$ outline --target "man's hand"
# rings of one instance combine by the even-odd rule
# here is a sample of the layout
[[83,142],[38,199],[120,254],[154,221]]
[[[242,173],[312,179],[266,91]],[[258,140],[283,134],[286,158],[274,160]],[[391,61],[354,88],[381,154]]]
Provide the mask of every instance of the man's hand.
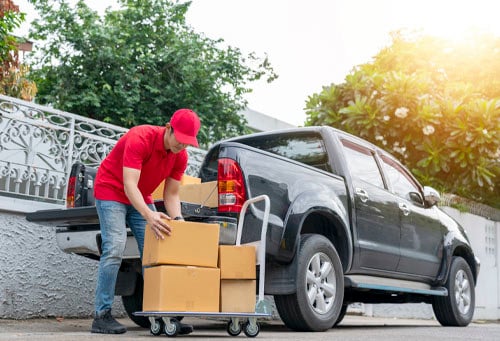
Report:
[[158,239],[164,239],[164,235],[165,233],[168,237],[171,233],[171,228],[165,220],[172,220],[166,213],[160,212],[150,211],[146,218],[147,223],[154,233],[157,240]]
[[171,234],[171,228],[165,220],[171,220],[171,218],[166,214],[162,212],[158,212],[151,210],[145,202],[143,196],[138,188],[138,184],[141,173],[141,170],[125,167],[123,169],[124,189],[127,196],[134,207],[145,219],[147,223],[155,234],[157,239],[164,239],[164,234],[169,235]]

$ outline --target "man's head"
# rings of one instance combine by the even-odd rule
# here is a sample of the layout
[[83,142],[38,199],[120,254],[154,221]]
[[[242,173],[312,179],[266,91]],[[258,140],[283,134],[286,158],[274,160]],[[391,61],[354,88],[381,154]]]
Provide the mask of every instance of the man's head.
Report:
[[196,136],[197,136],[201,124],[198,115],[193,111],[189,109],[178,109],[173,115],[166,127],[170,127],[175,139],[173,141],[167,142],[169,144],[168,148],[175,152],[179,151],[176,149],[182,149],[189,145],[197,147],[199,146]]
[[199,118],[195,112],[189,109],[178,109],[173,115],[170,121],[170,124],[174,130],[174,135],[178,142],[184,144],[193,146],[198,147],[198,142],[196,137],[201,125]]

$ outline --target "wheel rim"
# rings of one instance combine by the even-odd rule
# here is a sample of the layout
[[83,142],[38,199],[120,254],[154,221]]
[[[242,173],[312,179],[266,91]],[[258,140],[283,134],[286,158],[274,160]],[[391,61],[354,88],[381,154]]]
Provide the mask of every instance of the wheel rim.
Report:
[[469,279],[467,275],[464,270],[460,270],[456,273],[455,280],[455,296],[456,304],[460,313],[465,315],[469,312],[471,303],[471,290],[470,283]]
[[335,280],[336,276],[331,260],[325,253],[316,253],[311,259],[308,265],[306,277],[306,292],[309,304],[316,313],[325,314],[331,309],[334,303],[337,289]]
[[153,334],[157,334],[161,332],[161,324],[157,319],[151,326],[151,331]]
[[165,329],[164,327],[165,334],[170,335],[175,335],[177,332],[178,327],[176,322],[172,322],[168,324],[165,324]]
[[234,323],[230,321],[228,324],[228,333],[231,335],[236,336],[240,334],[241,332],[241,328],[239,324],[240,323]]

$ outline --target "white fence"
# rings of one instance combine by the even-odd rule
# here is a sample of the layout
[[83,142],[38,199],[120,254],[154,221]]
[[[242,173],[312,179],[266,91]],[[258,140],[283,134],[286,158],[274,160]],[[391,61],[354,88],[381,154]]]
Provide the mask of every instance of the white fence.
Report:
[[[65,200],[67,179],[73,163],[79,161],[87,165],[95,167],[99,165],[120,137],[125,133],[127,129],[98,121],[13,98],[0,95],[0,195],[11,198],[38,201],[63,205]],[[190,161],[186,172],[191,175],[195,175],[204,156],[204,150],[188,147]]]

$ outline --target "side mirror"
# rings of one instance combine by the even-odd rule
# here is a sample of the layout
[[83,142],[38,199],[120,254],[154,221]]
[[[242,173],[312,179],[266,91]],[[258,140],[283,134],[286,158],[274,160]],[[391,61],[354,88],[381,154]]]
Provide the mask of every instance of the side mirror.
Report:
[[433,188],[429,186],[424,186],[423,190],[424,192],[424,198],[426,203],[431,207],[438,204],[439,203],[441,199],[439,193]]
[[410,200],[415,203],[422,205],[424,205],[424,201],[421,196],[421,194],[417,192],[410,192],[409,195]]

